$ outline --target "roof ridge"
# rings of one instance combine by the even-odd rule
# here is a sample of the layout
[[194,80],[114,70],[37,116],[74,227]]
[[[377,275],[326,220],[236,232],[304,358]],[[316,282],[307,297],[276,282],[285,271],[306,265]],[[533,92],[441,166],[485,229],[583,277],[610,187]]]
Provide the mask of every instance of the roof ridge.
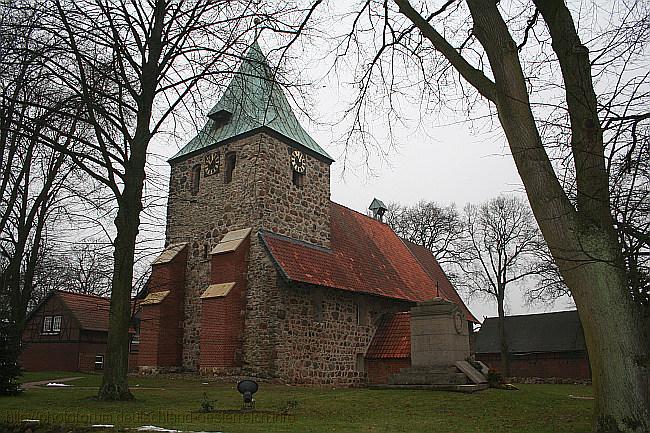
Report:
[[338,206],[360,215],[368,219],[369,220],[379,224],[381,224],[387,227],[397,235],[394,231],[388,224],[381,221],[379,221],[372,217],[361,212],[344,205],[336,202],[330,199],[330,203]]
[[[555,314],[566,313],[573,313],[573,312],[577,313],[577,309],[574,309],[570,310],[555,311],[545,312],[534,313],[524,314],[520,314],[506,315],[505,318],[523,317],[538,316]],[[498,319],[498,316],[494,316],[490,317],[486,317],[485,320],[493,319]]]
[[62,293],[74,295],[83,297],[101,299],[101,300],[110,301],[110,297],[105,297],[100,295],[77,292],[68,290],[58,289],[54,289],[54,292],[58,293]]

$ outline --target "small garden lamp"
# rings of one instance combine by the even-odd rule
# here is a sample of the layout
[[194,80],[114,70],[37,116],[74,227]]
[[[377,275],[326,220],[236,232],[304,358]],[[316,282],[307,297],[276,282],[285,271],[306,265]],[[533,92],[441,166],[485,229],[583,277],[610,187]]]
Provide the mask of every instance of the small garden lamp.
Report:
[[255,409],[255,401],[253,396],[258,390],[259,386],[255,381],[251,380],[243,380],[238,383],[237,388],[238,392],[242,393],[243,400],[242,409],[246,410]]

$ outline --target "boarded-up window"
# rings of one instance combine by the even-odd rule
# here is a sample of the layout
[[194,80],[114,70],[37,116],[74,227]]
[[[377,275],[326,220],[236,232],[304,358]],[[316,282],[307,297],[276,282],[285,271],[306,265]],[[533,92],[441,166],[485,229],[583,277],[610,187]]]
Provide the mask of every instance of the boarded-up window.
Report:
[[191,189],[192,195],[194,195],[198,194],[200,185],[201,169],[201,164],[196,164],[192,169],[192,180]]
[[293,171],[293,176],[292,181],[295,186],[299,187],[303,187],[305,183],[305,173],[299,173],[295,171]]
[[236,168],[237,157],[235,152],[228,152],[225,157],[225,166],[224,179],[225,183],[229,183],[232,181],[235,168]]
[[364,358],[364,354],[360,353],[359,353],[357,354],[356,355],[356,370],[359,372],[365,372],[365,365]]

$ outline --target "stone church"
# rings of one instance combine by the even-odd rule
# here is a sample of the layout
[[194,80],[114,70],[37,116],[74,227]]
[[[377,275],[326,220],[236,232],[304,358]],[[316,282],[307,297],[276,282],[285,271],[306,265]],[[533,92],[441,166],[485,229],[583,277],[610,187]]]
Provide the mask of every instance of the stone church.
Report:
[[152,265],[152,271],[141,306],[138,364],[143,371],[187,370],[220,375],[249,375],[291,383],[353,385],[367,382],[366,355],[379,326],[394,314],[406,312],[419,302],[441,297],[457,304],[467,333],[476,321],[429,252],[396,236],[379,217],[384,210],[379,201],[374,202],[375,219],[330,201],[330,166],[334,159],[308,135],[297,120],[281,88],[272,80],[272,71],[257,43],[253,43],[219,102],[208,114],[204,128],[168,162],[171,166],[165,248]]

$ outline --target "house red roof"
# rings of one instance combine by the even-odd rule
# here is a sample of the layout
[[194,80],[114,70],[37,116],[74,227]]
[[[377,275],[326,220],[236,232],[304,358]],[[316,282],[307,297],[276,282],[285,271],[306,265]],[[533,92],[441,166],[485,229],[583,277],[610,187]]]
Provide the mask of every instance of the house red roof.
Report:
[[104,331],[108,330],[110,304],[110,299],[98,296],[57,290],[55,293],[64,303],[68,309],[78,322],[81,328],[85,330]]
[[[59,297],[77,321],[81,329],[95,331],[108,331],[109,327],[110,299],[101,296],[56,290],[52,294]],[[134,333],[134,329],[130,327],[129,332]]]
[[[389,226],[374,219],[335,203],[331,203],[331,249],[325,248],[269,232],[261,232],[260,236],[280,271],[288,280],[362,293],[414,302],[425,301],[439,296],[456,303],[463,309],[468,319],[477,322],[462,301],[431,254],[428,260],[419,260],[405,242],[397,236]],[[424,267],[434,262],[437,266],[429,272]]]
[[388,314],[383,317],[371,342],[366,354],[366,358],[370,359],[395,358],[410,358],[411,354],[410,327],[410,312],[400,312],[402,313]]

